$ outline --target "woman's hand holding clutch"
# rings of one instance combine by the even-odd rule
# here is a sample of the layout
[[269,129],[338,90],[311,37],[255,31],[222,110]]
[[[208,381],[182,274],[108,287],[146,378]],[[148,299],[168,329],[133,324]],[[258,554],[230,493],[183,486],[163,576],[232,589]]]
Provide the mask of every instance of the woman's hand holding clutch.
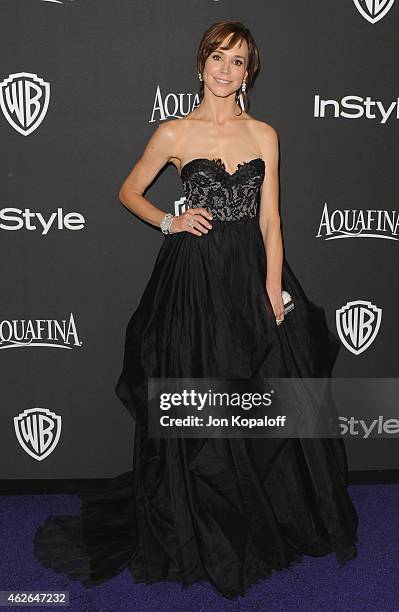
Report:
[[284,305],[282,295],[281,287],[269,287],[266,283],[266,287],[268,294],[273,310],[276,320],[277,325],[279,325],[283,322],[284,318]]
[[277,325],[280,325],[284,319],[286,314],[291,311],[294,307],[294,302],[291,295],[286,291],[279,288],[272,288],[270,289],[266,286],[271,304],[276,318]]

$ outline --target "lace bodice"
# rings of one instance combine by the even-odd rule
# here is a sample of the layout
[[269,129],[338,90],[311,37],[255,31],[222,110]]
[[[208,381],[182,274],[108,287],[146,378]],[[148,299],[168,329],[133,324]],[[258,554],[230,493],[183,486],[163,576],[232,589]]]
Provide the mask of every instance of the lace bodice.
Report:
[[196,158],[186,163],[181,169],[181,177],[187,202],[187,208],[204,207],[212,214],[214,219],[225,221],[232,221],[256,216],[258,212],[258,205],[260,197],[260,190],[265,174],[265,164],[263,159],[257,158],[239,164],[233,175],[226,171],[224,163],[219,159]]

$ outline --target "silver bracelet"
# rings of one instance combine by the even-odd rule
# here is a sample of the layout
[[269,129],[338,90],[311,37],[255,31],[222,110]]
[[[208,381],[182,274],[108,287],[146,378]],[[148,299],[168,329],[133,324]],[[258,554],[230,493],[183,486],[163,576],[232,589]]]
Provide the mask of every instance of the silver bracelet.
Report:
[[170,228],[172,220],[174,219],[174,215],[170,213],[167,213],[162,219],[160,223],[160,225],[161,229],[164,234],[171,234]]

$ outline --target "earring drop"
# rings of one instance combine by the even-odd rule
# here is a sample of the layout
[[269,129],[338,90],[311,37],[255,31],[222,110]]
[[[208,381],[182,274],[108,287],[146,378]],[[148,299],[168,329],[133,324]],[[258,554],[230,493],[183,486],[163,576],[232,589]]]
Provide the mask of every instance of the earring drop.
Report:
[[246,90],[246,83],[245,79],[242,83],[242,84],[241,88],[244,93]]
[[198,76],[200,81],[204,81],[203,80],[202,76],[200,72],[198,72]]

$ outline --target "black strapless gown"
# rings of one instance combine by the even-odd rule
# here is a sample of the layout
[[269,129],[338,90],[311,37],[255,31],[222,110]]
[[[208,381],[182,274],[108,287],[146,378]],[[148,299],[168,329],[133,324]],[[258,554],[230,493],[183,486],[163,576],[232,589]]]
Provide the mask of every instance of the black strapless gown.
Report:
[[343,439],[267,439],[253,438],[149,439],[147,433],[146,378],[151,377],[207,377],[211,378],[294,377],[330,377],[340,344],[327,327],[324,309],[310,302],[285,259],[281,285],[294,297],[295,307],[278,327],[265,287],[266,255],[258,217],[260,188],[265,176],[265,162],[259,158],[240,164],[232,176],[220,161],[200,158],[184,165],[181,175],[189,207],[204,206],[213,213],[213,229],[201,237],[185,232],[165,236],[147,287],[127,326],[123,370],[114,390],[135,421],[133,469],[115,478],[107,488],[81,492],[81,514],[77,516],[49,516],[34,536],[34,552],[43,565],[92,587],[129,568],[134,582],[179,581],[184,586],[200,580],[207,580],[228,599],[244,593],[250,584],[300,560],[302,554],[320,556],[334,551],[340,564],[356,556],[358,516],[347,490],[347,463]]

